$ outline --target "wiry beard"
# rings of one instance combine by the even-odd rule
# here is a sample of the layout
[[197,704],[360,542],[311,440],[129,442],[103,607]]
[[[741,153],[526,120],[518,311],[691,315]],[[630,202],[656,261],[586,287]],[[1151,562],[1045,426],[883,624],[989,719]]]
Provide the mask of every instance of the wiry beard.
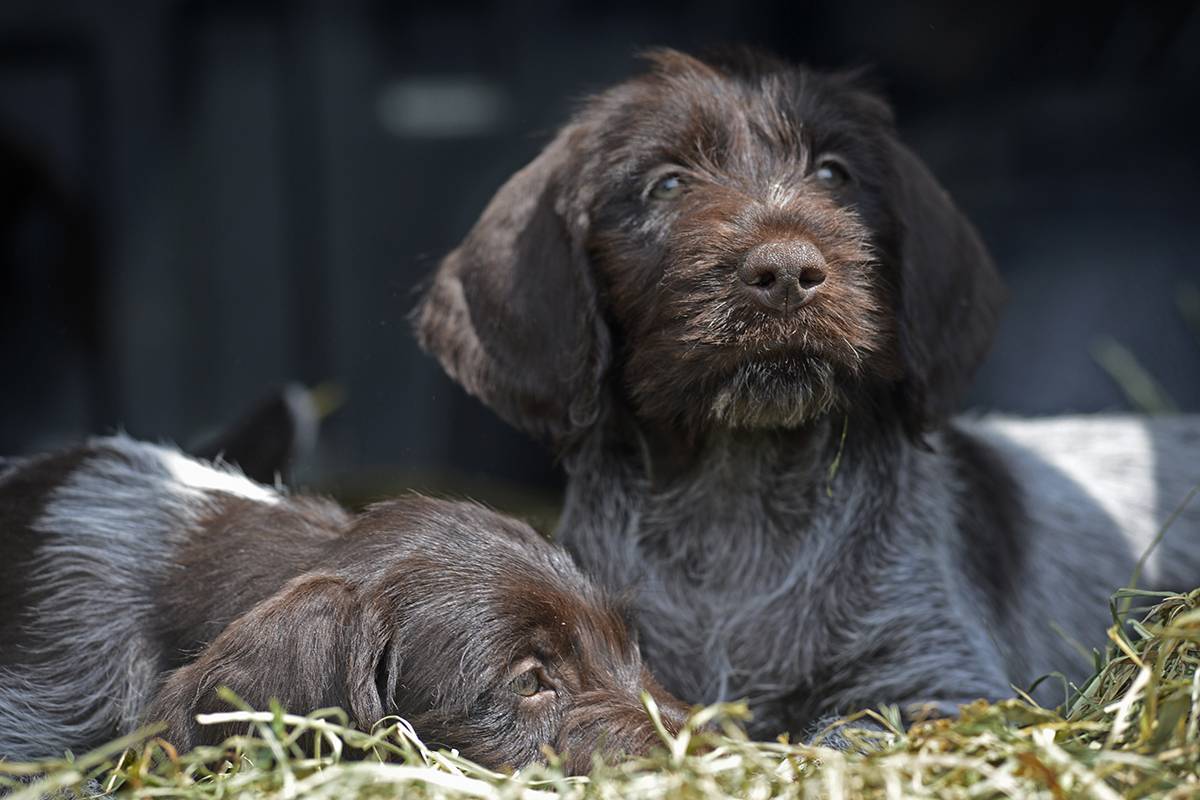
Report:
[[826,414],[835,408],[839,400],[838,380],[833,367],[827,361],[801,357],[779,360],[750,362],[738,367],[731,377],[717,390],[708,413],[709,423],[730,428],[795,428]]

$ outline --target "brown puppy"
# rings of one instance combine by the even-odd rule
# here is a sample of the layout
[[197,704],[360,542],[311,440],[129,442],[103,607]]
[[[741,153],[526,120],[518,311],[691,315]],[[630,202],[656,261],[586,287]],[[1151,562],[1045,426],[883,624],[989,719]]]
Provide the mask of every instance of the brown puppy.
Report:
[[686,709],[657,686],[643,666],[620,609],[584,578],[567,555],[525,525],[477,506],[413,496],[380,504],[357,517],[322,499],[289,496],[250,481],[234,470],[188,458],[177,451],[116,436],[56,455],[12,463],[0,472],[0,576],[6,618],[0,623],[0,755],[18,759],[84,750],[147,721],[167,721],[168,739],[181,748],[219,741],[235,728],[198,726],[194,715],[226,707],[215,694],[222,684],[259,709],[275,698],[297,714],[339,705],[365,730],[385,715],[402,715],[428,743],[452,747],[485,765],[519,767],[539,758],[544,745],[565,755],[568,770],[587,771],[593,754],[642,753],[657,740],[639,699],[644,689],[658,699],[671,728],[680,724]]
[[[608,588],[635,596],[643,654],[668,691],[693,702],[748,697],[757,736],[812,730],[828,715],[881,704],[926,705],[950,712],[966,699],[1003,697],[1054,670],[1081,681],[1092,665],[1076,655],[1074,641],[1103,645],[1109,594],[1129,580],[1134,564],[1200,476],[1200,418],[951,419],[991,339],[1004,292],[974,228],[918,158],[899,140],[887,104],[848,75],[821,73],[749,51],[700,58],[660,51],[647,71],[590,99],[536,158],[501,187],[463,242],[442,261],[414,318],[420,341],[455,379],[511,423],[550,442],[570,476],[558,540]],[[1200,582],[1200,504],[1192,503],[1148,562],[1141,586],[1185,591]],[[1037,696],[1049,704],[1061,700],[1047,680]]]

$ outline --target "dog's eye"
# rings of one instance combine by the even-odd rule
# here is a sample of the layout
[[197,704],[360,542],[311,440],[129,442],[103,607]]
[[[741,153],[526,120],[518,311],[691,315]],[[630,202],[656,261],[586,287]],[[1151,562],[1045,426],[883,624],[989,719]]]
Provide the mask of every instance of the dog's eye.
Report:
[[530,697],[536,695],[543,688],[538,676],[536,669],[530,669],[520,674],[510,682],[510,687],[514,693],[524,697]]
[[850,176],[844,164],[838,160],[830,158],[825,158],[818,161],[814,173],[818,181],[827,187],[836,189],[842,187],[850,181]]
[[657,180],[652,186],[649,194],[651,198],[658,200],[670,200],[675,199],[681,195],[683,190],[684,184],[680,176],[676,174],[669,174]]

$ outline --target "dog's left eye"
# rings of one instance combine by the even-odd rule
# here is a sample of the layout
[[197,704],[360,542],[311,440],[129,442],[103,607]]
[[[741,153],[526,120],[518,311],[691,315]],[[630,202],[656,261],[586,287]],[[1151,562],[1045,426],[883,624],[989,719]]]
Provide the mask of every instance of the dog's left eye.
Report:
[[652,186],[649,193],[650,197],[657,200],[671,200],[680,196],[683,192],[684,184],[680,176],[676,174],[668,174],[655,182]]
[[844,164],[840,161],[832,158],[823,158],[817,162],[814,173],[818,181],[830,188],[839,188],[850,182],[850,175]]
[[510,683],[510,687],[514,693],[524,697],[530,697],[536,695],[543,687],[535,669],[531,669],[522,673],[513,679]]

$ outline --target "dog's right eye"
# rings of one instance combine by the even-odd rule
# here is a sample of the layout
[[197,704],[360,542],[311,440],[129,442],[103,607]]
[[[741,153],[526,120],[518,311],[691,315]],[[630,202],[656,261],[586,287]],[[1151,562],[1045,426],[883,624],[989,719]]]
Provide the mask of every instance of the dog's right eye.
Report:
[[531,697],[537,694],[543,688],[539,679],[536,669],[531,669],[522,673],[513,679],[510,683],[510,687],[514,693],[524,697]]
[[676,198],[681,195],[684,187],[683,181],[679,175],[675,174],[668,174],[658,179],[652,186],[649,193],[650,197],[656,200],[671,200]]
[[841,160],[833,157],[824,157],[818,161],[814,173],[817,179],[828,188],[835,189],[841,188],[850,182],[849,171]]

